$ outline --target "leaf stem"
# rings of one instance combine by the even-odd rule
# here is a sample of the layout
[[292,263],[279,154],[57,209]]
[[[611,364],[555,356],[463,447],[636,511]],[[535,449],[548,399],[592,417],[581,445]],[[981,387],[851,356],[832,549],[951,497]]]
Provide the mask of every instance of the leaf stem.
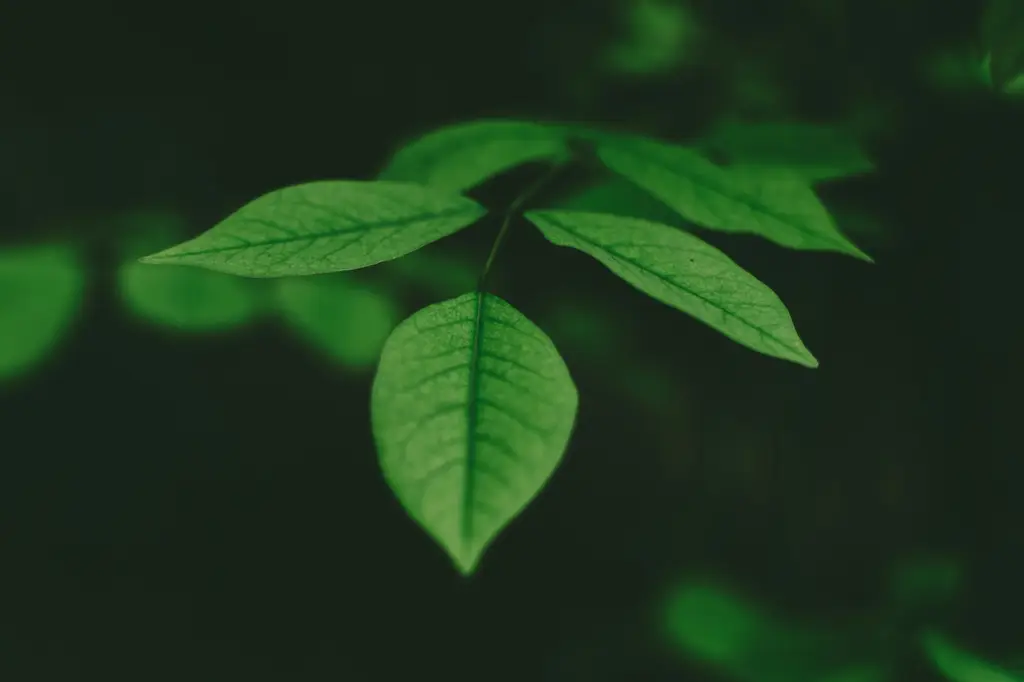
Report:
[[559,161],[549,167],[547,171],[534,182],[525,188],[509,205],[503,215],[502,223],[477,282],[477,291],[482,293],[486,291],[487,280],[501,246],[506,238],[513,220],[525,204],[531,199],[563,169],[568,165],[568,161]]

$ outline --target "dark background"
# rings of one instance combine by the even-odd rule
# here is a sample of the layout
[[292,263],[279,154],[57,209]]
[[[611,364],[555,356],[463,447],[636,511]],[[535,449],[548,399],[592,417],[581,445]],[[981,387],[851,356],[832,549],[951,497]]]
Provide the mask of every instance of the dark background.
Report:
[[[85,309],[62,349],[31,377],[0,387],[0,680],[408,679],[669,680],[718,678],[660,646],[654,610],[668,587],[694,570],[735,580],[786,617],[829,623],[883,607],[887,572],[897,558],[920,552],[951,553],[966,565],[962,594],[935,621],[993,659],[1023,654],[1024,495],[1018,408],[1022,375],[1019,264],[1024,107],[994,93],[933,88],[919,76],[921,55],[973,39],[984,5],[967,1],[693,2],[708,31],[691,62],[671,73],[641,78],[614,77],[593,66],[599,51],[622,30],[615,2],[268,3],[33,3],[6,1],[0,25],[0,175],[4,217],[0,244],[12,245],[71,228],[89,251],[90,281]],[[545,247],[533,230],[516,230],[499,260],[505,297],[530,316],[558,293],[595,303],[628,337],[630,353],[599,363],[552,331],[580,387],[581,409],[570,452],[548,487],[493,545],[476,576],[464,580],[398,505],[379,475],[368,422],[369,374],[340,376],[275,327],[188,340],[159,333],[126,316],[112,293],[114,262],[102,216],[144,206],[173,206],[201,231],[249,199],[281,186],[320,178],[370,178],[398,144],[437,125],[489,115],[600,122],[675,139],[702,130],[736,105],[730,82],[739,64],[765,64],[786,96],[785,116],[794,120],[832,121],[867,103],[889,117],[866,137],[879,172],[823,186],[822,197],[868,209],[888,226],[882,237],[857,239],[877,259],[874,267],[835,255],[789,252],[749,237],[711,239],[778,292],[822,366],[816,372],[754,354],[629,289],[577,253]],[[643,402],[609,379],[639,359],[672,387],[668,397]],[[536,170],[525,168],[491,182],[477,193],[491,207],[505,204]],[[452,238],[482,262],[494,225]],[[910,652],[902,679],[934,677]]]

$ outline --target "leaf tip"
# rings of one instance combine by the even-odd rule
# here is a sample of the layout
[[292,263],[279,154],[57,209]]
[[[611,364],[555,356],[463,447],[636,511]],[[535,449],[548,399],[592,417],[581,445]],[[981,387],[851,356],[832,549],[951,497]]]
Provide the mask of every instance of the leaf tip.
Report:
[[477,570],[482,553],[480,551],[468,550],[458,552],[449,549],[449,554],[455,566],[461,575],[465,578],[470,578]]

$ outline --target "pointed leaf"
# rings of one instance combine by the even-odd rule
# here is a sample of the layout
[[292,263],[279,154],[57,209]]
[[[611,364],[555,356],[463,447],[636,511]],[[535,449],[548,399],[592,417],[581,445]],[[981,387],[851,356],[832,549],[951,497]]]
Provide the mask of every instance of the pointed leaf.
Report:
[[605,166],[646,190],[687,219],[706,228],[730,232],[757,234],[783,246],[804,250],[825,250],[845,253],[868,261],[872,260],[842,235],[826,209],[803,179],[789,172],[780,171],[768,173],[719,167],[692,150],[642,138],[604,136],[596,149]]
[[527,162],[558,158],[569,153],[561,128],[532,122],[508,120],[479,120],[452,125],[433,131],[413,141],[398,151],[379,175],[380,179],[423,183],[439,189],[456,192],[471,188],[500,173]]
[[719,126],[700,142],[701,148],[722,154],[733,164],[765,170],[781,170],[791,172],[808,181],[828,180],[871,171],[873,166],[856,141],[840,129],[822,125],[783,123],[767,123],[745,124],[730,122]]
[[464,228],[484,215],[485,209],[467,198],[406,183],[343,181],[319,181],[273,191],[249,203],[205,233],[187,242],[142,259],[145,263],[194,265],[231,274],[253,277],[270,277],[304,275],[359,269],[397,258]]
[[26,373],[42,361],[68,331],[82,302],[85,274],[77,252],[68,244],[46,244],[13,248],[0,252],[0,380],[7,380]]
[[1024,677],[1017,676],[958,647],[941,634],[930,631],[922,635],[921,642],[927,656],[941,673],[952,682],[1022,682]]
[[739,343],[756,351],[813,368],[819,363],[803,344],[782,301],[766,286],[718,250],[694,236],[668,226],[640,219],[601,214],[564,211],[535,211],[525,214],[553,244],[575,248],[595,258],[628,283],[653,298],[689,314]]
[[448,552],[461,573],[473,573],[483,552],[505,525],[531,501],[555,470],[570,439],[578,403],[577,391],[563,360],[547,335],[504,300],[490,294],[472,293],[424,308],[400,324],[386,342],[372,390],[371,409],[373,429],[384,476],[408,513]]
[[314,277],[286,278],[278,281],[275,291],[278,308],[284,321],[295,333],[341,366],[350,369],[372,368],[378,358],[385,340],[398,322],[399,312],[395,303],[392,299],[372,289],[351,281],[343,276],[318,276]]

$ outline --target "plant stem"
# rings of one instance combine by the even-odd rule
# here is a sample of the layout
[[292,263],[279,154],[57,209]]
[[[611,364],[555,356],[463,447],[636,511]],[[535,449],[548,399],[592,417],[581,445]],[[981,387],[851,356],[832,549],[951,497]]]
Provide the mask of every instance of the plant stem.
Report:
[[513,220],[524,205],[531,199],[568,164],[564,160],[551,165],[547,171],[531,184],[512,201],[504,212],[502,223],[478,280],[477,287],[477,292],[485,292],[486,283],[501,246],[506,238]]

